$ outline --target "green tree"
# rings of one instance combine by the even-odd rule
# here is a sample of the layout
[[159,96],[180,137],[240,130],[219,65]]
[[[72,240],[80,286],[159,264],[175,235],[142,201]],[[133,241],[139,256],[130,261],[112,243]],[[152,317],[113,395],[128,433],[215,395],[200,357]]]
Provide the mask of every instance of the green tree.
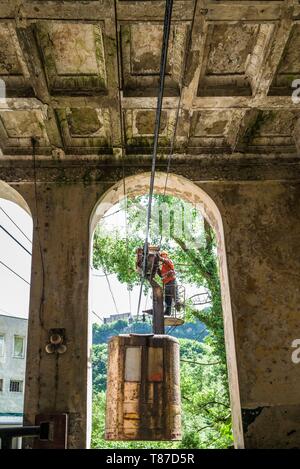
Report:
[[[186,309],[186,318],[192,321],[197,319],[206,326],[209,333],[204,341],[207,348],[205,357],[213,357],[217,365],[208,365],[191,369],[185,376],[185,371],[191,364],[183,362],[181,371],[183,396],[189,389],[193,389],[193,395],[184,397],[183,402],[185,429],[184,445],[196,444],[200,447],[211,447],[213,440],[215,447],[226,447],[231,437],[231,424],[223,323],[217,251],[215,235],[211,227],[203,218],[198,209],[190,204],[171,196],[155,195],[153,203],[153,218],[150,242],[168,251],[175,265],[179,282],[199,287],[199,292],[206,288],[211,303],[204,309],[200,309],[188,303]],[[129,289],[141,282],[135,268],[135,258],[136,248],[144,244],[145,216],[149,197],[145,196],[128,200],[126,204],[127,236],[119,228],[109,229],[104,222],[96,230],[94,241],[93,263],[95,268],[101,268],[107,273],[115,273],[120,282],[127,284]],[[196,424],[198,433],[192,432]],[[144,288],[150,288],[145,284]]]
[[104,343],[100,344],[93,344],[92,366],[93,388],[93,392],[96,393],[102,391],[106,389],[107,367],[108,349],[107,344]]
[[[229,406],[226,402],[226,390],[220,373],[222,365],[213,351],[211,346],[189,339],[179,339],[180,343],[181,371],[182,417],[182,440],[174,442],[109,442],[104,440],[105,410],[105,383],[97,383],[94,388],[93,411],[93,423],[92,444],[93,448],[178,448],[226,448],[232,444]],[[99,359],[106,363],[103,355],[99,354]],[[107,348],[104,343],[93,347],[100,347]]]

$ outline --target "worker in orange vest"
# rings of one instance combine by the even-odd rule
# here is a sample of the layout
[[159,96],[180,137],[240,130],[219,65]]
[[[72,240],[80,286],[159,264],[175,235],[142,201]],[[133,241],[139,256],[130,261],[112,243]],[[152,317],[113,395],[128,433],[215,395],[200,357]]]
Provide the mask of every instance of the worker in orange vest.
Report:
[[166,307],[164,315],[171,315],[172,299],[176,304],[177,297],[176,274],[172,260],[169,257],[167,251],[161,251],[159,258],[161,262],[161,267],[158,269],[158,273],[162,279],[164,287],[164,295]]

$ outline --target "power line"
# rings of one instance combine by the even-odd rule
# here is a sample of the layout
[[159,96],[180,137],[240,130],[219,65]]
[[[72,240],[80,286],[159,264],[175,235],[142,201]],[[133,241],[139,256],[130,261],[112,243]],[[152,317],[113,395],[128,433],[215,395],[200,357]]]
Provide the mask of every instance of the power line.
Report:
[[44,255],[41,242],[40,231],[40,226],[39,222],[40,220],[39,215],[38,196],[37,181],[36,158],[36,146],[38,142],[38,139],[34,137],[31,138],[32,148],[32,161],[33,165],[34,185],[34,191],[35,213],[36,231],[41,262],[42,272],[42,277],[41,294],[39,308],[39,321],[42,328],[45,329],[43,315],[44,311],[45,293],[45,268]]
[[119,312],[115,298],[113,293],[109,279],[107,274],[104,270],[105,274],[105,275],[108,285],[111,295],[116,311],[117,314],[119,314]]
[[92,275],[96,277],[104,277],[114,275],[113,273],[107,274],[109,273],[103,274],[97,274],[93,272],[92,271]]
[[15,275],[21,279],[26,283],[29,285],[30,285],[30,283],[20,275],[11,268],[5,264],[5,263],[0,260],[0,264],[2,265]]
[[31,240],[14,221],[2,207],[0,205],[0,209],[6,216],[14,225],[23,235],[32,245],[32,241]]
[[198,365],[205,366],[218,365],[223,363],[220,361],[218,362],[206,363],[191,361],[193,360],[180,359],[181,362],[185,362]]
[[143,262],[142,275],[137,314],[139,316],[143,285],[146,272],[146,263],[148,251],[148,241],[150,228],[152,207],[152,203],[156,165],[156,159],[158,147],[158,143],[160,126],[162,105],[164,92],[165,76],[166,67],[167,61],[168,49],[172,12],[173,4],[173,0],[166,0],[163,36],[161,60],[159,78],[159,90],[157,102],[155,125],[154,134],[154,139],[152,161],[150,181],[149,195],[147,215],[146,230]]
[[102,219],[104,219],[114,215],[118,213],[124,209],[122,208],[121,208],[117,210],[112,213],[102,216]]
[[102,318],[93,310],[92,309],[92,313],[99,319],[103,322],[103,318]]
[[154,140],[152,162],[149,193],[146,230],[144,257],[143,274],[145,277],[146,257],[150,226],[151,222],[152,204],[156,166],[156,162],[161,116],[163,97],[164,93],[165,75],[167,61],[168,47],[170,29],[172,12],[173,0],[166,0],[163,39],[161,62],[160,69],[159,92],[158,96],[156,114],[154,136]]
[[[127,272],[129,269],[129,253],[128,232],[128,228],[127,219],[128,211],[127,198],[125,176],[125,154],[126,150],[124,134],[124,119],[122,107],[121,84],[121,67],[120,62],[121,58],[120,54],[119,37],[118,24],[117,7],[116,0],[114,0],[115,27],[116,38],[117,60],[118,84],[119,110],[120,126],[121,146],[122,168],[123,184],[123,188],[125,207],[125,222],[126,244],[126,252]],[[132,313],[131,292],[127,286],[128,292],[129,301],[130,315]],[[123,209],[121,209],[114,213],[116,213]]]
[[12,234],[1,225],[0,224],[0,228],[10,237],[25,251],[31,256],[32,256],[31,252],[20,243]]
[[[175,120],[174,130],[169,153],[167,167],[166,177],[163,196],[164,195],[165,197],[167,188],[169,175],[171,167],[171,162],[174,151],[176,140],[177,131],[181,104],[182,97],[182,93],[184,82],[184,78],[186,75],[186,70],[187,64],[188,54],[191,48],[192,33],[194,24],[197,6],[198,0],[195,0],[194,3],[193,15],[190,29],[188,42],[185,51],[182,72],[180,81],[179,86],[179,96],[176,113]],[[159,246],[161,246],[162,240],[162,232],[161,235]]]
[[12,316],[12,313],[7,312],[9,311],[3,310],[1,307],[0,310],[1,312],[6,314],[10,316]]

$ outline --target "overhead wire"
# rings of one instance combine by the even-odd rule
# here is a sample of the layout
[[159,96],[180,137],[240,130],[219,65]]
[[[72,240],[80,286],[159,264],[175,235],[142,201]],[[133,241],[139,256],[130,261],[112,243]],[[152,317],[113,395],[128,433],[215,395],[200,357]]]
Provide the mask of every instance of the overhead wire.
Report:
[[108,275],[105,271],[104,269],[105,275],[109,289],[111,295],[116,311],[117,314],[119,314],[119,312],[116,301],[114,296],[113,291],[111,287],[110,281],[109,280]]
[[[192,35],[196,12],[197,8],[198,0],[195,0],[194,5],[193,13],[189,35],[188,41],[185,50],[181,77],[179,85],[179,96],[177,106],[175,119],[174,130],[171,142],[170,150],[169,152],[167,165],[166,176],[163,194],[165,197],[166,193],[171,166],[172,157],[174,153],[174,150],[176,142],[177,131],[179,119],[182,97],[182,92],[184,85],[184,77],[186,76],[186,72],[188,55],[191,47]],[[161,237],[159,246],[161,246],[162,238],[162,233]]]
[[92,312],[97,318],[103,322],[103,318],[101,318],[93,309]]
[[111,213],[109,213],[105,215],[103,215],[101,219],[105,219],[109,217],[113,216],[118,213],[122,211],[123,209],[121,208]]
[[1,225],[0,224],[0,228],[16,243],[27,253],[31,256],[32,256],[31,252],[21,243],[5,228]]
[[38,245],[40,254],[42,273],[42,279],[41,294],[39,308],[39,319],[41,327],[45,330],[43,317],[45,297],[45,267],[44,258],[40,236],[39,214],[38,201],[37,179],[36,164],[36,145],[39,141],[34,137],[31,138],[32,148],[33,174],[34,178],[34,184],[35,206],[35,219],[36,227],[35,225],[36,230]]
[[5,215],[13,224],[26,239],[32,244],[32,241],[24,232],[19,226],[10,216],[3,208],[3,207],[0,206],[0,209]]
[[197,362],[190,360],[182,359],[181,357],[180,361],[183,362],[185,362],[194,364],[203,366],[207,366],[223,364],[223,362],[222,361],[207,363]]
[[20,275],[15,271],[7,265],[2,261],[0,259],[0,264],[2,265],[11,272],[22,280],[29,285],[30,285],[30,281],[29,283],[25,278]]
[[[190,30],[189,32],[189,36],[185,50],[181,77],[179,85],[179,96],[176,111],[174,129],[169,152],[166,172],[166,176],[163,195],[164,197],[166,194],[169,176],[171,168],[171,163],[174,152],[176,141],[177,131],[180,113],[182,97],[182,93],[184,85],[184,78],[186,73],[188,54],[190,50],[192,38],[193,27],[194,25],[196,12],[197,8],[198,0],[195,0],[194,5],[193,13]],[[159,245],[159,250],[161,247],[163,235],[163,232],[161,232],[160,240]],[[169,329],[168,333],[174,330],[176,326],[174,326]]]
[[146,273],[146,265],[148,250],[149,237],[152,209],[152,204],[156,166],[156,161],[158,146],[159,135],[161,116],[163,98],[164,94],[165,76],[167,62],[168,50],[173,4],[173,0],[166,0],[164,21],[162,49],[159,78],[159,90],[157,102],[155,122],[153,150],[152,158],[150,182],[148,201],[148,206],[146,222],[146,228],[144,249],[143,255],[142,276],[139,296],[137,314],[137,318],[139,315],[142,295],[143,285]]
[[[117,7],[116,0],[114,0],[115,27],[116,41],[117,62],[118,84],[118,98],[119,110],[120,126],[121,148],[122,167],[123,187],[123,191],[125,207],[125,226],[126,248],[127,271],[129,271],[129,253],[128,230],[128,212],[127,197],[125,175],[125,153],[126,151],[124,133],[124,123],[122,107],[121,84],[121,73],[120,58],[119,35],[118,22]],[[130,314],[132,314],[131,292],[127,285],[129,304]]]
[[[170,30],[173,2],[173,0],[166,0],[162,49],[159,79],[159,91],[157,103],[154,136],[150,182],[148,206],[147,215],[143,265],[137,312],[137,317],[139,316],[144,278],[145,280],[146,258],[148,250],[149,236],[151,222],[152,204],[154,185],[158,144],[162,105],[164,91],[165,75],[167,59]],[[115,10],[115,18],[117,53],[119,104],[120,126],[121,136],[122,158],[124,198],[126,198],[125,205],[126,227],[127,266],[128,264],[128,243],[127,220],[127,199],[125,178],[124,157],[125,148],[123,130],[123,115],[121,103],[121,83],[120,66],[119,62],[120,58],[119,49],[119,37],[117,13],[116,1],[114,2]],[[166,192],[172,157],[174,151],[181,103],[183,84],[187,62],[188,51],[191,39],[197,4],[197,0],[195,0],[193,15],[188,44],[185,51],[183,70],[179,87],[180,91],[176,113],[174,129],[168,160],[166,178],[164,190],[164,196]]]
[[114,275],[113,273],[107,274],[109,273],[103,274],[97,274],[93,272],[92,271],[92,275],[96,277],[101,277],[105,278],[103,277]]

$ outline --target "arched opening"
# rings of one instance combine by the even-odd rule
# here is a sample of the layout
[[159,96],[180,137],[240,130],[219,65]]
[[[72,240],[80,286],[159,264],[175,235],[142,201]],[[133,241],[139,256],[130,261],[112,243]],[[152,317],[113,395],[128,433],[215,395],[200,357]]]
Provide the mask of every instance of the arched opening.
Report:
[[[180,176],[172,174],[168,175],[167,183],[166,185],[166,173],[156,173],[154,193],[178,198],[196,207],[212,228],[215,234],[216,239],[217,253],[219,264],[219,274],[220,278],[225,341],[231,405],[232,422],[235,446],[240,448],[243,447],[243,438],[242,434],[240,402],[237,367],[233,324],[231,307],[229,281],[228,278],[224,232],[221,214],[217,206],[207,193],[202,190],[199,186]],[[129,177],[116,184],[107,191],[101,198],[94,209],[91,218],[90,228],[91,242],[97,225],[103,217],[112,212],[112,207],[119,203],[124,199],[124,194],[129,199],[149,193],[150,173],[144,173],[139,175]],[[90,311],[92,311],[92,293],[91,291],[90,302]],[[92,284],[92,272],[90,278],[90,284]],[[91,247],[91,253],[93,253],[93,247]]]
[[[0,282],[1,286],[0,321],[0,426],[22,425],[23,421],[26,361],[26,350],[27,346],[31,264],[32,242],[32,220],[29,207],[20,194],[6,183],[0,181]],[[20,439],[14,439],[14,447],[20,447]]]

